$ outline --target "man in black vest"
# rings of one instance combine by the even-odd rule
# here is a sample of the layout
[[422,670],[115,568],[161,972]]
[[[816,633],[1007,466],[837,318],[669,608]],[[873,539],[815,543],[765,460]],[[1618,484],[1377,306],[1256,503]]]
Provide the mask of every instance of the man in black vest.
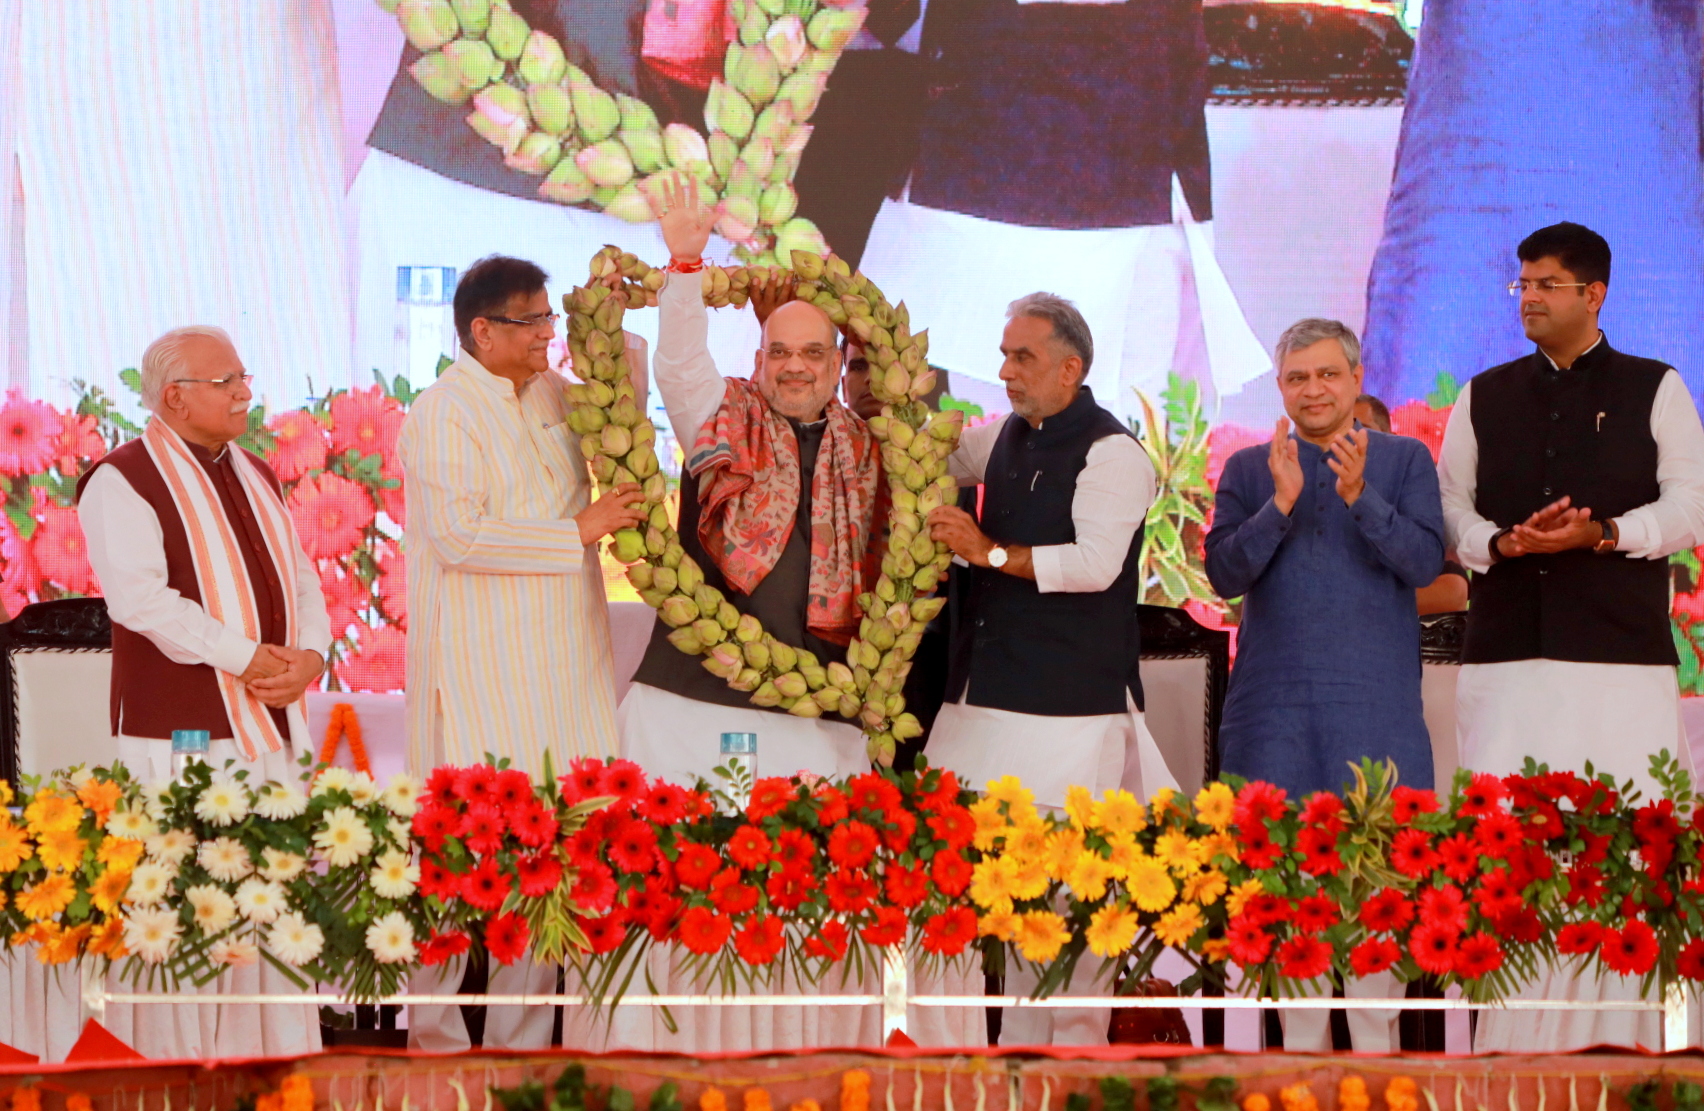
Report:
[[[1128,787],[1143,796],[1163,786],[1176,786],[1142,721],[1137,613],[1143,523],[1156,491],[1152,463],[1135,437],[1082,385],[1093,359],[1093,337],[1075,305],[1050,293],[1035,293],[1011,303],[1001,345],[1003,381],[1014,412],[1005,421],[968,429],[950,462],[959,483],[984,485],[980,526],[958,507],[940,507],[929,514],[931,533],[970,566],[968,585],[956,610],[946,698],[931,735],[927,755],[975,788],[1004,775],[1018,776],[1040,806],[1062,808],[1074,786],[1095,793]],[[1005,1016],[1002,1044],[1105,1044],[1109,1012],[1023,1010]]]
[[[1647,759],[1664,748],[1686,754],[1669,620],[1669,554],[1704,540],[1704,429],[1682,379],[1668,364],[1613,350],[1598,324],[1610,275],[1611,250],[1601,236],[1578,224],[1563,223],[1537,230],[1519,245],[1520,276],[1509,285],[1534,353],[1479,374],[1459,393],[1440,452],[1440,482],[1449,539],[1474,578],[1457,702],[1458,741],[1462,766],[1499,775],[1519,772],[1529,755],[1559,770],[1581,771],[1586,763],[1655,794]],[[1654,1014],[1548,1011],[1539,1016],[1487,1014],[1479,1025],[1475,1050],[1568,1050],[1602,1042],[1660,1047],[1661,1027]],[[1614,978],[1570,985],[1566,973],[1543,976],[1525,991],[1532,998],[1637,997],[1638,983]]]

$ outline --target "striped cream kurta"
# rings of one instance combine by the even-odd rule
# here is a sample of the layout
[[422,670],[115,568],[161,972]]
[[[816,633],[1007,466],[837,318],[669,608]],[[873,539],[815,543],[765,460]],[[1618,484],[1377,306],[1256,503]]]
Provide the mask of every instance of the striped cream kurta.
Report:
[[412,406],[398,439],[406,485],[409,613],[407,694],[412,768],[419,775],[444,762],[467,765],[491,753],[537,775],[548,751],[559,774],[574,757],[614,755],[617,749],[612,658],[606,601],[595,547],[583,547],[573,515],[588,506],[593,488],[575,436],[565,421],[570,411],[565,379],[550,371],[538,375],[518,390],[464,353]]

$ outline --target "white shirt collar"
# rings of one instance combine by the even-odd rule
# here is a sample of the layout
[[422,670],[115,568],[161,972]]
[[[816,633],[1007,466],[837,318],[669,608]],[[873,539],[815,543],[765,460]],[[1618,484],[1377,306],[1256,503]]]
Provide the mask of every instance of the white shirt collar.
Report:
[[[1581,357],[1589,353],[1604,342],[1605,337],[1603,332],[1600,330],[1596,339],[1592,345],[1582,352],[1576,357],[1576,361]],[[1540,348],[1540,351],[1551,365],[1552,369],[1560,371],[1561,369],[1549,355]]]

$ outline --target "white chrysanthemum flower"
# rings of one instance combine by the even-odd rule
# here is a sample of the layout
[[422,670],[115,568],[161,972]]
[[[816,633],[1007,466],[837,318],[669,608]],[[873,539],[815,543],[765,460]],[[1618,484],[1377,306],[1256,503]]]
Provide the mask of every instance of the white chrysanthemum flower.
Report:
[[307,923],[301,914],[296,912],[287,912],[279,917],[268,933],[266,941],[267,948],[281,961],[293,967],[299,967],[312,961],[320,955],[324,945],[324,935],[319,926]]
[[258,871],[261,876],[269,881],[287,882],[299,875],[306,869],[307,863],[306,859],[300,855],[267,847],[262,849],[264,864]]
[[412,839],[412,833],[410,824],[396,818],[389,818],[387,822],[387,830],[389,842],[394,847],[406,851],[411,847]]
[[108,819],[106,829],[109,836],[142,840],[153,836],[159,831],[153,819],[149,817],[145,810],[135,810],[127,808],[114,809]]
[[94,778],[92,769],[80,766],[69,773],[65,780],[71,789],[71,793],[75,793]]
[[168,958],[176,947],[182,927],[176,910],[167,908],[150,908],[133,911],[125,920],[124,929],[125,946],[134,954],[147,963],[159,963]]
[[264,924],[271,923],[288,908],[286,893],[280,884],[250,877],[237,887],[234,898],[237,908],[248,921]]
[[347,769],[335,766],[331,766],[322,770],[312,785],[312,796],[318,797],[334,790],[350,790],[354,781],[354,774]]
[[254,808],[256,814],[269,820],[279,821],[292,819],[307,811],[308,799],[296,786],[269,782],[258,790]]
[[193,907],[193,918],[196,925],[203,933],[210,936],[220,933],[234,922],[236,917],[236,906],[231,896],[222,889],[212,885],[197,885],[186,890],[185,897]]
[[193,810],[197,817],[216,826],[222,827],[231,825],[243,819],[249,812],[248,792],[242,784],[224,774],[215,775],[197,799]]
[[246,941],[220,940],[212,945],[209,952],[209,958],[213,963],[234,967],[244,967],[259,963],[259,949],[254,943]]
[[238,840],[228,837],[220,837],[202,843],[197,850],[197,861],[214,879],[227,883],[241,880],[253,873],[253,865],[247,848]]
[[314,833],[314,843],[329,864],[335,867],[351,866],[373,849],[374,839],[371,830],[350,807],[339,807],[324,814],[325,825]]
[[365,935],[366,945],[380,964],[401,963],[412,961],[416,954],[413,927],[400,911],[394,911],[381,917],[369,926]]
[[370,879],[374,892],[382,898],[399,899],[406,898],[414,894],[420,875],[419,867],[411,863],[408,853],[391,849],[383,854],[370,874]]
[[392,776],[384,792],[383,799],[385,806],[395,815],[401,818],[410,818],[418,811],[419,798],[423,788],[420,781],[405,773],[400,773]]
[[146,861],[137,865],[132,874],[125,900],[135,906],[154,906],[169,895],[176,870],[157,862]]
[[357,807],[364,807],[372,803],[380,797],[381,791],[373,777],[369,773],[362,771],[353,775],[349,788],[352,800]]
[[196,838],[188,830],[176,829],[168,829],[144,839],[147,855],[152,859],[171,866],[179,865],[194,852],[197,844]]
[[165,820],[170,804],[170,793],[176,782],[169,779],[151,781],[143,789],[142,801],[147,813],[157,822]]

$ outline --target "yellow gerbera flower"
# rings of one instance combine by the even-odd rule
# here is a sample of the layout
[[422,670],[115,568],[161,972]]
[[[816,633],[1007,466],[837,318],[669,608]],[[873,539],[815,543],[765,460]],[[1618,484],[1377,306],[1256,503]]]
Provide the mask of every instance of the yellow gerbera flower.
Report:
[[1084,850],[1084,837],[1082,831],[1067,827],[1055,831],[1048,839],[1046,856],[1052,877],[1063,880]]
[[33,857],[34,853],[28,834],[23,828],[13,823],[8,816],[0,816],[0,873],[9,873],[16,870],[22,862]]
[[1204,919],[1200,907],[1192,904],[1180,904],[1162,916],[1154,928],[1155,936],[1165,944],[1174,947],[1183,947],[1203,925]]
[[104,914],[111,914],[117,911],[128,890],[131,878],[131,870],[127,868],[110,868],[89,888],[93,905]]
[[37,951],[37,960],[43,964],[60,964],[67,963],[77,958],[84,942],[92,931],[92,925],[85,924],[72,928],[63,930],[43,942]]
[[1147,815],[1140,801],[1130,792],[1120,789],[1106,791],[1101,802],[1094,804],[1093,822],[1110,836],[1141,831],[1147,824]]
[[16,896],[16,905],[21,912],[34,921],[46,920],[64,910],[76,895],[74,882],[63,873],[55,873],[44,878],[34,886],[26,889]]
[[1135,939],[1139,922],[1138,915],[1131,909],[1110,905],[1099,909],[1093,914],[1085,933],[1086,943],[1093,954],[1103,957],[1112,957],[1127,951]]
[[1039,819],[1015,825],[1006,835],[1005,850],[1007,854],[1025,862],[1044,857],[1048,847],[1048,828]]
[[1154,858],[1144,858],[1131,866],[1126,884],[1130,896],[1142,910],[1153,912],[1162,911],[1171,905],[1176,895],[1176,887],[1164,863]]
[[985,858],[974,865],[969,894],[976,904],[995,913],[1010,911],[1013,898],[1016,878],[1016,866],[1008,857]]
[[38,851],[42,863],[51,871],[71,871],[81,866],[87,843],[74,830],[46,832],[41,836]]
[[1007,910],[981,916],[978,921],[979,936],[992,936],[1001,941],[1010,942],[1018,936],[1019,916]]
[[1023,914],[1018,926],[1017,943],[1021,954],[1027,961],[1046,962],[1055,958],[1068,940],[1070,935],[1063,918],[1057,913],[1050,911],[1036,911]]
[[1217,857],[1222,856],[1235,863],[1239,858],[1235,836],[1227,832],[1216,832],[1200,839],[1198,843],[1201,848],[1201,859],[1203,864],[1209,864]]
[[1123,833],[1111,838],[1109,844],[1109,862],[1113,878],[1120,880],[1126,879],[1133,864],[1148,855],[1137,842],[1134,833]]
[[1065,809],[1071,823],[1079,829],[1083,829],[1093,823],[1094,805],[1092,794],[1086,787],[1073,785],[1066,790]]
[[1151,797],[1150,806],[1155,823],[1162,823],[1176,809],[1175,802],[1177,791],[1169,787],[1162,787]]
[[81,824],[84,812],[80,804],[71,799],[63,797],[51,791],[40,792],[25,810],[26,823],[32,833],[64,832],[74,830]]
[[1017,862],[1013,884],[1014,897],[1018,899],[1033,899],[1045,895],[1052,879],[1045,858],[1036,858],[1029,860]]
[[1197,820],[1221,832],[1227,829],[1233,820],[1235,805],[1235,797],[1229,786],[1221,782],[1214,782],[1202,788],[1194,798],[1195,813]]
[[1064,879],[1078,899],[1089,902],[1097,901],[1105,897],[1107,884],[1112,875],[1112,867],[1109,861],[1094,852],[1082,852],[1077,856]]
[[97,825],[103,827],[107,819],[115,808],[121,793],[120,784],[109,780],[105,781],[89,778],[77,789],[77,797],[80,802],[95,814]]
[[1216,902],[1224,895],[1228,888],[1228,882],[1223,873],[1216,870],[1208,870],[1189,877],[1184,882],[1182,899],[1186,902],[1207,906]]
[[1033,793],[1022,785],[1021,781],[1017,776],[1008,775],[989,782],[986,788],[985,796],[996,801],[1019,806],[1030,806],[1033,802]]
[[1154,856],[1165,864],[1181,877],[1193,874],[1201,869],[1197,843],[1181,831],[1172,830],[1160,835],[1155,844]]
[[0,807],[10,806],[15,799],[15,795],[10,783],[4,780],[0,780]]
[[132,869],[141,858],[145,848],[144,843],[139,839],[109,836],[103,839],[96,853],[96,862],[111,867]]
[[1241,913],[1248,900],[1256,895],[1264,893],[1264,887],[1259,879],[1250,879],[1242,882],[1230,891],[1227,901],[1227,910],[1230,915],[1234,916]]
[[1228,939],[1220,938],[1215,939],[1211,938],[1205,940],[1201,943],[1200,950],[1204,958],[1211,962],[1223,962],[1229,957],[1230,943]]
[[985,851],[993,848],[997,840],[1006,834],[1010,826],[997,801],[991,798],[984,798],[971,805],[970,809],[975,825],[973,843],[976,848]]

